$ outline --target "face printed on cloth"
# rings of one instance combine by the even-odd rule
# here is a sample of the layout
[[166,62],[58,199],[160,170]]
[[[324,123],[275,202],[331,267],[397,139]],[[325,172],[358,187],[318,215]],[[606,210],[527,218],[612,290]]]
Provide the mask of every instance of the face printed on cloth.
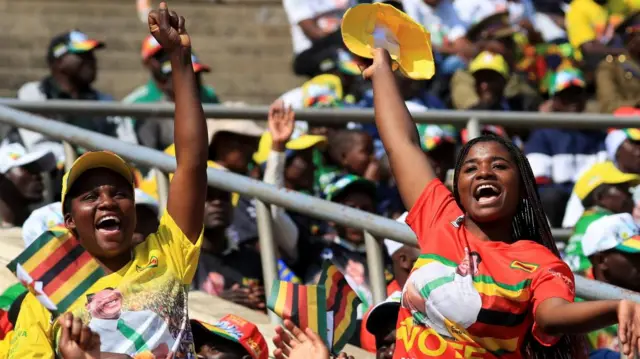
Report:
[[474,286],[473,277],[478,273],[478,269],[481,259],[477,252],[471,252],[465,247],[465,256],[457,266],[451,266],[435,261],[426,263],[412,272],[403,290],[402,301],[402,306],[410,310],[416,323],[425,325],[433,329],[443,337],[455,337],[463,332],[475,322],[482,306],[482,301],[480,295]]
[[87,309],[93,318],[106,319],[116,319],[120,317],[122,306],[123,297],[120,291],[116,289],[108,288],[94,294],[88,296],[88,302],[86,306]]

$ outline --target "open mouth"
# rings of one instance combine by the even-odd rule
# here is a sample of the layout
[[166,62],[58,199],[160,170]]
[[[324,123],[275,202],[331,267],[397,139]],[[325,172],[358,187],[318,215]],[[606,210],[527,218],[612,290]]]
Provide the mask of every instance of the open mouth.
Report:
[[119,218],[113,215],[108,215],[100,218],[96,224],[96,229],[103,232],[111,233],[119,231],[121,227],[121,222]]
[[477,187],[474,193],[474,197],[478,202],[480,204],[487,204],[492,202],[498,199],[501,193],[500,188],[494,185],[490,184],[484,184]]

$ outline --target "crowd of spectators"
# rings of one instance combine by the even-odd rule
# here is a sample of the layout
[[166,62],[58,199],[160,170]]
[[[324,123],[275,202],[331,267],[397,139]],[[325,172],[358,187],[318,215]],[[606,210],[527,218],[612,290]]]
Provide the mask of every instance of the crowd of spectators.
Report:
[[[432,80],[414,81],[397,73],[396,80],[408,109],[413,113],[437,109],[556,113],[601,113],[640,117],[640,2],[633,0],[406,0],[385,2],[404,12],[430,32],[437,72]],[[372,108],[374,104],[372,84],[362,78],[361,69],[368,61],[350,54],[343,44],[339,26],[344,13],[359,2],[347,0],[282,0],[290,24],[293,49],[292,72],[304,78],[304,84],[285,93],[271,105],[267,121],[207,119],[209,166],[258,179],[270,184],[404,222],[407,215],[376,126],[353,123],[323,127],[295,120],[295,111],[304,108]],[[640,234],[640,191],[633,191],[640,182],[640,129],[588,130],[531,127],[527,129],[485,125],[481,132],[509,139],[525,153],[533,171],[544,210],[552,228],[564,227],[575,230],[562,256],[574,272],[632,290],[639,290],[640,245],[631,249],[609,239],[625,229],[626,237]],[[265,311],[264,285],[260,257],[254,199],[210,187],[206,194],[202,251],[191,287],[259,311]],[[63,144],[27,129],[7,128],[0,149],[0,217],[3,227],[22,227],[26,247],[47,229],[64,223],[60,201],[65,152]],[[358,316],[361,320],[373,306],[362,231],[319,220],[271,206],[280,279],[306,284],[316,281],[324,260],[331,260],[343,272],[362,301]],[[23,102],[67,99],[109,101],[116,100],[92,87],[98,70],[96,57],[109,46],[75,29],[52,38],[46,56],[50,71],[46,77],[24,84],[17,92]],[[161,118],[96,117],[59,115],[57,120],[174,155],[174,121]],[[150,79],[121,100],[125,103],[155,103],[175,101],[170,54],[151,35],[141,40],[141,71],[148,71]],[[449,125],[421,124],[417,126],[421,146],[439,179],[451,188],[458,148],[469,141],[468,134]],[[149,168],[136,167],[135,197],[137,218],[134,240],[139,243],[156,231],[163,209],[159,207],[156,180]],[[384,259],[391,305],[399,301],[391,295],[402,289],[420,252],[387,239]],[[384,319],[377,314],[375,321],[380,323],[376,333],[367,333],[368,324],[351,341],[386,358],[394,353]],[[223,99],[200,76],[211,69],[193,53],[191,58],[202,104],[219,104]],[[619,350],[615,329],[595,332],[589,338],[592,349]],[[79,155],[87,150],[74,148]]]

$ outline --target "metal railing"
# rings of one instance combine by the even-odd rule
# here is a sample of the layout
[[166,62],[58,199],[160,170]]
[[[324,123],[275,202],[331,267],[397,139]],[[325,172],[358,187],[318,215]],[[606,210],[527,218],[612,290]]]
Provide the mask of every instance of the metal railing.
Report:
[[[640,127],[640,117],[617,117],[612,115],[583,113],[579,114],[563,113],[515,112],[483,111],[430,110],[423,112],[413,112],[413,118],[417,123],[450,124],[460,127],[472,127],[477,124],[489,124],[507,126],[517,128],[562,128],[595,129]],[[12,99],[0,98],[0,105],[43,115],[60,114],[103,116],[128,116],[140,119],[151,117],[173,120],[174,106],[170,103],[136,104],[125,104],[118,102],[55,100],[43,102],[29,102]],[[373,109],[343,109],[338,110],[320,109],[296,109],[296,120],[327,124],[343,124],[349,122],[374,123]],[[203,105],[205,115],[210,118],[247,119],[267,120],[267,106],[248,106],[242,107],[218,105]],[[472,134],[480,128],[470,128]]]
[[[389,238],[405,244],[417,246],[416,237],[409,227],[393,220],[289,190],[278,188],[244,176],[209,168],[208,173],[208,185],[230,192],[236,192],[249,197],[255,197],[258,201],[275,205],[323,220],[335,222],[340,225],[364,230],[377,238]],[[166,173],[174,172],[176,168],[175,158],[156,150],[123,142],[111,137],[6,107],[0,105],[0,122],[38,132],[50,137],[92,150],[107,150],[117,153],[128,160],[138,164],[157,168]],[[629,299],[640,302],[640,294],[601,282],[590,280],[576,275],[576,295],[588,300],[603,299]],[[276,258],[271,225],[271,217],[268,209],[258,205],[260,218],[258,222],[263,270],[266,279],[276,278]],[[376,259],[381,257],[381,248],[378,242],[370,237],[366,246],[370,264],[375,265]],[[384,281],[377,279],[371,282],[377,301],[384,297]],[[376,265],[377,275],[382,275],[382,268]],[[269,292],[271,287],[266,284],[265,289]]]

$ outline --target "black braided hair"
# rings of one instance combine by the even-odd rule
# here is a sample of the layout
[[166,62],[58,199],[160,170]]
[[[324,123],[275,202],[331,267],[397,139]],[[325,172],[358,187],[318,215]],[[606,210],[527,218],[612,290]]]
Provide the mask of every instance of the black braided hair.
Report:
[[[534,176],[528,161],[520,149],[508,140],[501,137],[489,134],[474,138],[463,146],[458,157],[454,171],[453,190],[454,197],[459,207],[465,211],[461,203],[458,188],[458,180],[461,167],[469,151],[475,144],[487,142],[499,143],[507,150],[517,166],[521,183],[524,187],[524,195],[519,204],[515,215],[512,221],[512,236],[513,240],[526,239],[534,241],[544,246],[560,259],[560,254],[554,239],[540,200]],[[568,335],[563,335],[558,343],[550,347],[546,347],[537,342],[529,332],[521,348],[521,352],[525,358],[538,359],[546,358],[550,359],[587,358],[587,348],[584,336]]]

